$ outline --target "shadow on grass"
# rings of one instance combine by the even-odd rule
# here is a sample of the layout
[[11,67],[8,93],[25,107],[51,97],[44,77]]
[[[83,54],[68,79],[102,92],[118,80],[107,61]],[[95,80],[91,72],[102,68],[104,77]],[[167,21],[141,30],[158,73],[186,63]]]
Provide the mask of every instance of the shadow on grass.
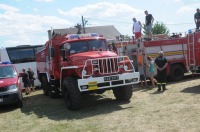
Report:
[[1,105],[0,108],[0,114],[3,113],[5,113],[13,111],[19,108],[17,106],[16,104],[10,104],[8,105]]
[[166,84],[175,84],[184,82],[188,82],[194,80],[200,79],[200,77],[199,76],[195,77],[192,77],[192,75],[188,75],[184,76],[184,78],[182,80],[178,81],[170,81]]
[[179,92],[187,93],[200,94],[200,85],[196,86],[190,87],[188,87],[184,89],[181,91]]
[[133,84],[132,91],[134,92],[142,90],[141,89],[140,85],[139,84],[135,84],[134,86]]
[[24,98],[24,106],[25,107],[21,108],[21,112],[26,114],[28,115],[32,114],[36,114],[39,118],[44,118],[46,117],[53,120],[66,120],[81,119],[94,116],[97,115],[112,113],[112,112],[130,108],[130,107],[123,108],[120,105],[130,102],[119,102],[113,99],[109,98],[108,98],[104,95],[83,95],[82,98],[82,107],[80,110],[76,111],[72,111],[68,110],[64,104],[64,100],[63,98],[57,99],[51,99],[41,94],[38,94],[38,95],[27,97]]

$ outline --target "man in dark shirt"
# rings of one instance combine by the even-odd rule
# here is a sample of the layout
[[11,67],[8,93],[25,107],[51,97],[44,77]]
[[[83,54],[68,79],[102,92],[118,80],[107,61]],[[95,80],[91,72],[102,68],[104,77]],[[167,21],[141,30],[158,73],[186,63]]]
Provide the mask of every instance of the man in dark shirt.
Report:
[[198,7],[197,10],[195,11],[197,11],[194,15],[194,20],[196,25],[196,29],[199,29],[200,25],[200,9]]
[[166,86],[167,78],[167,67],[166,69],[167,65],[167,59],[163,56],[164,54],[164,52],[162,51],[159,52],[159,58],[158,56],[155,60],[155,65],[157,69],[157,79],[158,91],[161,91],[161,85],[164,92],[166,89],[165,84]]
[[27,72],[28,74],[29,79],[30,83],[30,89],[32,89],[34,93],[35,89],[34,86],[35,88],[34,83],[35,78],[34,77],[34,73],[31,68],[32,67],[29,67]]
[[25,91],[26,91],[26,95],[29,94],[30,94],[30,82],[28,76],[28,74],[27,74],[25,69],[22,69],[23,73],[22,82],[23,80]]
[[152,27],[154,19],[152,15],[147,13],[149,12],[147,11],[144,12],[146,16],[145,18],[146,32],[149,39],[152,39]]

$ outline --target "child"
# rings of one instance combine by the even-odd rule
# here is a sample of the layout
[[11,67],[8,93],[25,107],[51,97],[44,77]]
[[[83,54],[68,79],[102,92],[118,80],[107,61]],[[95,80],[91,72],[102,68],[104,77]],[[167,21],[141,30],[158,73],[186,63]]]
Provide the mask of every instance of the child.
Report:
[[148,63],[147,68],[148,66],[148,75],[150,78],[152,83],[152,87],[155,87],[155,83],[157,83],[157,81],[154,77],[154,62],[150,56],[148,56],[147,59]]
[[[140,81],[142,88],[148,87],[147,86],[146,78],[143,66],[139,61],[138,64],[138,70],[140,74]],[[144,85],[145,85],[145,86],[144,87]]]

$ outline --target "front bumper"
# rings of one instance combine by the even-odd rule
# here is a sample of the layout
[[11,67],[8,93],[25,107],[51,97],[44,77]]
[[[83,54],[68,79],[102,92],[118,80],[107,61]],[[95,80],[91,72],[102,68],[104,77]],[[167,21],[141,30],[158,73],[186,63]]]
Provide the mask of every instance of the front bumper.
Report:
[[21,100],[22,100],[21,92],[17,91],[13,91],[15,92],[12,91],[10,92],[4,92],[0,93],[0,105],[11,104],[19,102]]
[[95,77],[90,77],[86,79],[78,79],[78,85],[80,92],[88,91],[93,90],[104,89],[108,89],[114,87],[129,85],[135,84],[139,83],[139,76],[140,78],[139,72],[134,72],[130,73],[118,74],[111,76]]

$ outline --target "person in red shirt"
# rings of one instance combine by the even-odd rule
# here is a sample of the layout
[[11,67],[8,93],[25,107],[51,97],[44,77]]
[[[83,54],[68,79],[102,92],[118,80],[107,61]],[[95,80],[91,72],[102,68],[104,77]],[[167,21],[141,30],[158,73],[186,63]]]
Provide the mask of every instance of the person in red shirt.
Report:
[[136,18],[133,18],[133,26],[132,31],[135,36],[136,40],[137,39],[141,37],[141,33],[142,27],[141,22],[136,20]]

